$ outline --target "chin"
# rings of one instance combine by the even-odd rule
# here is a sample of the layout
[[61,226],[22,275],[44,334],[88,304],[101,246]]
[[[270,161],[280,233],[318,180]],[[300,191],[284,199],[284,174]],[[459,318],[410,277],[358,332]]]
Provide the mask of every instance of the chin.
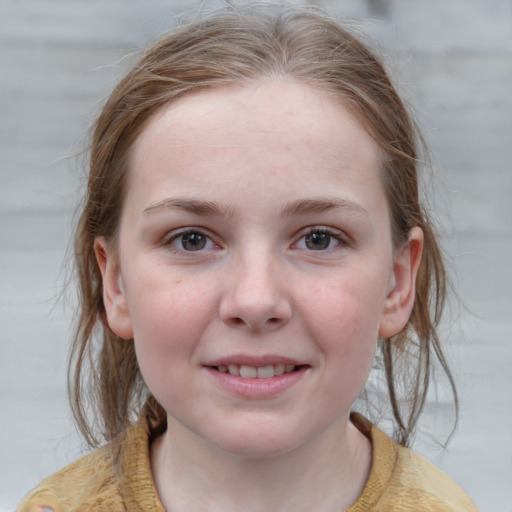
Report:
[[223,435],[216,438],[210,438],[210,442],[225,452],[237,457],[252,459],[263,459],[277,457],[287,454],[303,444],[306,440],[299,437],[297,429],[289,431],[284,429],[277,429],[267,425],[261,425],[259,428],[253,424],[249,427],[246,425],[235,430],[231,430]]

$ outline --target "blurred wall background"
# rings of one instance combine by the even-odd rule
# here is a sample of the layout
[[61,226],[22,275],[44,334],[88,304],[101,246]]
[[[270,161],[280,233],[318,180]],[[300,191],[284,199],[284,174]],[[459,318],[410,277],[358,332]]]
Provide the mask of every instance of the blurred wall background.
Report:
[[[64,285],[63,265],[82,179],[82,160],[72,156],[84,149],[87,130],[100,105],[128,65],[122,58],[142,47],[175,23],[177,15],[201,5],[214,9],[224,2],[175,0],[0,0],[0,501],[0,512],[10,511],[26,492],[44,477],[84,452],[72,425],[66,399],[66,363],[73,309],[69,302],[56,302]],[[445,452],[422,436],[415,447],[454,478],[468,491],[483,511],[512,511],[512,370],[512,90],[512,3],[508,0],[328,0],[310,2],[325,7],[339,18],[357,22],[378,46],[416,108],[435,157],[437,209],[445,225],[445,244],[453,259],[453,276],[466,308],[461,309],[449,330],[450,350],[462,398],[460,429]],[[443,413],[426,417],[423,430],[428,432]],[[442,411],[449,398],[441,386],[438,396]]]

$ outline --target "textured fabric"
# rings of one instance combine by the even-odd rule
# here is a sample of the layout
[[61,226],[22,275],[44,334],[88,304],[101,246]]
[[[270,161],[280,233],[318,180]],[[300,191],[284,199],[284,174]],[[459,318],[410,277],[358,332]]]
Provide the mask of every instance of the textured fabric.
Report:
[[353,414],[351,418],[356,427],[369,438],[372,444],[372,466],[368,480],[359,499],[344,512],[478,512],[477,507],[461,488],[445,474],[422,457],[403,447],[398,444],[359,414]]
[[[130,428],[111,443],[78,460],[46,479],[26,496],[16,512],[165,512],[152,479],[149,456],[149,429],[146,422],[141,421]],[[360,498],[345,512],[478,512],[476,507],[466,494],[448,477],[426,460],[395,442],[361,416],[354,414],[351,420],[372,442],[372,466],[369,478]]]

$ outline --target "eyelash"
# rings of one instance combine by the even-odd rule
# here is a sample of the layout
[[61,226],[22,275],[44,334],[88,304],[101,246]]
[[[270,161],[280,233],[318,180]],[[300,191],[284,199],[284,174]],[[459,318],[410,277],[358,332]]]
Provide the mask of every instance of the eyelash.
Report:
[[[309,227],[292,246],[310,252],[317,252],[321,253],[333,250],[341,246],[345,246],[349,245],[347,237],[342,235],[340,231],[324,227]],[[212,237],[199,228],[188,228],[181,231],[174,233],[163,241],[162,245],[169,247],[176,252],[185,252],[190,253],[197,252],[201,252],[213,247],[206,247],[212,244],[217,248],[219,247],[212,238]],[[315,249],[308,248],[306,238],[313,235],[326,235],[329,239],[328,246],[323,248]],[[199,244],[202,236],[204,241],[205,245],[195,250],[186,250],[183,245],[188,239],[184,238],[197,235]],[[181,247],[176,247],[174,243],[178,243],[181,238]],[[335,247],[330,247],[332,240],[336,241]],[[298,247],[303,240],[306,247]]]
[[[175,233],[174,233],[169,237],[165,239],[162,245],[167,246],[174,250],[176,252],[200,252],[206,248],[202,247],[196,251],[192,250],[188,250],[183,247],[183,245],[186,236],[197,235],[200,237],[204,237],[206,244],[212,244],[218,247],[218,245],[213,241],[212,237],[207,234],[202,230],[198,228],[188,228]],[[179,241],[181,238],[181,248],[176,247],[174,243]]]
[[[305,240],[309,236],[318,235],[318,234],[327,236],[330,240],[328,242],[330,246],[332,240],[334,240],[338,243],[333,247],[330,247],[318,249],[309,249],[310,252],[325,252],[337,249],[337,248],[349,245],[348,241],[346,236],[343,236],[342,232],[329,228],[321,226],[314,226],[309,228],[308,228],[306,232],[302,234],[298,241],[293,245],[297,246],[303,240],[307,243]],[[308,250],[307,246],[305,249]]]

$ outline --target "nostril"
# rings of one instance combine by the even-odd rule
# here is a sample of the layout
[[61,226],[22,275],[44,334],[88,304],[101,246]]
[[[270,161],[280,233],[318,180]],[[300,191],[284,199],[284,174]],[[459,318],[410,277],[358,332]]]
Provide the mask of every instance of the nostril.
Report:
[[[239,326],[246,325],[251,328],[257,328],[258,322],[254,325],[240,317],[232,317],[226,321],[232,326]],[[263,323],[268,326],[277,326],[281,324],[282,320],[277,317],[270,317]]]

